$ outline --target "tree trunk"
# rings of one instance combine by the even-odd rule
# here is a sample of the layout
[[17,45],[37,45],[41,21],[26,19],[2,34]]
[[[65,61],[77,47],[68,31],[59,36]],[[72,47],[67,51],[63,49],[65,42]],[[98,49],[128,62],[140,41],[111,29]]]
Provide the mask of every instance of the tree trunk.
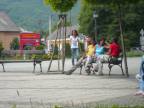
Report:
[[128,69],[127,62],[127,58],[125,48],[124,40],[123,36],[122,23],[122,16],[121,5],[122,4],[118,3],[119,15],[119,21],[120,33],[121,39],[122,51],[124,59],[125,70],[126,72],[127,77],[129,77]]

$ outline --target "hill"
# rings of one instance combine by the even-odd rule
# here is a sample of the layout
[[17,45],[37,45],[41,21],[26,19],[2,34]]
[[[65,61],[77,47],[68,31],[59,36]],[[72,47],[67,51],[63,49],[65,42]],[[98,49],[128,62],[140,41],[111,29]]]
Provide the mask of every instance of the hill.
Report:
[[[53,22],[56,22],[57,18],[57,14],[52,11],[49,6],[45,6],[43,3],[43,0],[0,0],[0,11],[5,11],[15,23],[19,26],[24,28],[25,29],[32,31],[41,30],[41,29],[46,30],[48,30],[48,20],[50,15],[54,14],[53,17]],[[79,2],[72,8],[71,13],[71,20],[73,25],[76,24],[77,24],[77,17],[79,13],[80,7],[80,2]],[[70,21],[70,11],[68,14],[68,21]]]

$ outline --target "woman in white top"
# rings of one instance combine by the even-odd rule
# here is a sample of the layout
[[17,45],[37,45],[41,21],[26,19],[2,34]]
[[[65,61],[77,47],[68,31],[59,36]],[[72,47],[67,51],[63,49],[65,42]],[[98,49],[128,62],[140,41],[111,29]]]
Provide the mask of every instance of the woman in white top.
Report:
[[73,30],[72,32],[72,36],[71,34],[70,39],[71,50],[72,60],[72,65],[75,65],[75,58],[76,60],[77,61],[78,61],[79,55],[79,41],[78,34],[77,30]]

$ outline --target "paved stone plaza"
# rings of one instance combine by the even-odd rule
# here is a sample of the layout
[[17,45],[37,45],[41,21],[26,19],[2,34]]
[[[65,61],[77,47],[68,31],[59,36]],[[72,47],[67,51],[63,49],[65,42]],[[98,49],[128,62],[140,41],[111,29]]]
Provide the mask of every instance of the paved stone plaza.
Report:
[[[62,74],[59,72],[53,72],[47,73],[47,70],[49,62],[47,61],[43,62],[42,65],[43,69],[43,73],[41,75],[39,72],[39,66],[36,67],[36,70],[35,75],[32,71],[33,67],[32,63],[13,63],[5,64],[6,72],[2,72],[2,65],[0,68],[1,72],[0,73],[0,108],[10,108],[16,104],[18,108],[44,108],[48,105],[52,105],[58,103],[73,105],[81,104],[86,103],[92,104],[93,103],[107,103],[132,104],[142,104],[143,101],[144,103],[144,98],[140,97],[134,96],[134,94],[137,90],[138,87],[137,82],[135,78],[135,75],[138,71],[139,66],[140,62],[140,58],[128,58],[128,62],[130,78],[126,78],[126,77],[121,75],[121,71],[119,67],[115,66],[112,70],[112,75],[108,77],[108,68],[106,64],[104,67],[104,76],[92,75],[88,76],[84,73],[81,75],[79,75],[79,68],[74,74],[70,75],[66,75]],[[66,60],[66,70],[71,67],[71,62],[70,60]],[[57,63],[55,60],[52,65],[52,70],[56,70],[57,68]]]

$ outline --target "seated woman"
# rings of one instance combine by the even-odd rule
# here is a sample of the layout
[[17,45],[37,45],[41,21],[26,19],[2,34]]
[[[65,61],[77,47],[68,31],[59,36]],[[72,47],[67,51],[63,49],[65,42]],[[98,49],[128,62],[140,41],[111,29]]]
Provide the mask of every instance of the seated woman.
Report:
[[86,72],[90,72],[88,71],[89,67],[88,68],[89,65],[92,61],[92,57],[94,56],[95,48],[95,44],[93,40],[91,40],[93,39],[89,37],[87,41],[88,45],[87,49],[83,57],[81,57],[78,61],[71,69],[66,72],[67,75],[69,75],[73,73],[77,68],[81,66],[81,64],[85,64],[85,68]]
[[[101,40],[99,43],[99,47],[96,46],[96,53],[97,63],[95,67],[94,65],[94,70],[98,71],[96,70],[98,70],[99,75],[103,75],[102,69],[103,67],[102,63],[104,62],[108,62],[108,60],[110,57],[114,57],[115,58],[119,57],[121,50],[119,43],[118,45],[118,40],[119,39],[115,38],[111,41],[113,42],[109,45],[107,46],[102,45],[104,44],[104,41]],[[105,55],[104,53],[104,48],[108,48],[108,51]]]
[[109,56],[106,54],[105,53],[105,49],[107,49],[109,47],[106,43],[105,45],[105,41],[106,40],[102,39],[98,42],[98,45],[97,43],[95,48],[97,49],[95,49],[96,63],[94,66],[94,71],[98,72],[96,71],[98,71],[99,75],[100,75],[104,74],[102,72],[102,62],[106,61],[104,62],[108,61]]

